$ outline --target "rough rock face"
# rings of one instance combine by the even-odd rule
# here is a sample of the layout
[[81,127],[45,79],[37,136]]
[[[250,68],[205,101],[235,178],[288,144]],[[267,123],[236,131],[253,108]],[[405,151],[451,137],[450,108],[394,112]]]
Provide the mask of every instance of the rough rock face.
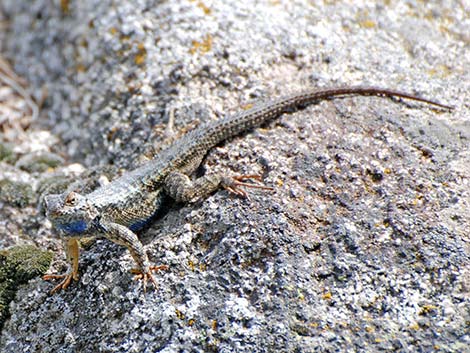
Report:
[[[423,104],[399,102],[383,98],[361,97],[327,101],[281,117],[278,121],[210,151],[204,168],[234,174],[261,174],[274,190],[253,192],[248,199],[235,198],[222,191],[191,205],[172,205],[141,235],[153,263],[170,265],[170,270],[157,276],[160,289],[144,293],[128,272],[133,260],[126,250],[101,238],[85,248],[80,259],[80,281],[54,296],[48,294],[53,285],[36,278],[20,288],[9,308],[10,316],[1,332],[0,352],[242,352],[423,351],[464,352],[470,345],[470,245],[469,241],[470,109],[469,9],[461,2],[364,2],[258,1],[45,1],[23,2],[4,0],[2,4],[10,25],[2,49],[20,75],[27,79],[37,100],[48,92],[40,117],[24,134],[30,143],[15,144],[15,156],[1,162],[0,179],[30,184],[37,198],[71,183],[91,191],[105,174],[109,179],[143,162],[143,157],[155,154],[176,137],[200,123],[242,109],[253,102],[315,86],[365,83],[414,92],[457,106],[453,112],[439,111]],[[0,200],[0,246],[31,243],[56,252],[56,261],[51,271],[62,271],[62,246],[39,209],[10,202],[6,197]],[[49,153],[47,161],[63,161],[44,168],[27,167],[36,164],[38,151]],[[174,114],[174,135],[167,134],[167,121]]]

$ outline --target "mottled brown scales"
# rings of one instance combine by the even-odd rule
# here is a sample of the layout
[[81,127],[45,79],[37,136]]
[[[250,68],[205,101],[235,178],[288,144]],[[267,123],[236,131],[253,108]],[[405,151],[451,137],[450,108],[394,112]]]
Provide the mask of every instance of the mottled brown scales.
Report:
[[257,188],[268,188],[257,184],[245,183],[245,179],[258,179],[258,176],[248,176],[230,177],[218,174],[210,174],[194,179],[189,178],[199,166],[207,152],[219,143],[252,129],[290,110],[302,107],[320,100],[349,95],[400,97],[422,102],[446,109],[450,107],[440,103],[403,92],[373,87],[356,86],[310,90],[254,106],[247,110],[215,122],[205,124],[184,136],[150,162],[132,171],[84,196],[71,191],[60,195],[48,195],[45,199],[47,216],[68,240],[66,244],[67,259],[70,265],[68,271],[62,275],[46,275],[46,279],[60,278],[64,279],[52,291],[66,288],[72,280],[78,280],[78,238],[93,235],[101,235],[116,243],[128,248],[137,266],[132,272],[145,283],[149,280],[156,286],[152,271],[163,269],[167,266],[151,266],[143,247],[135,232],[145,226],[160,211],[162,200],[166,197],[179,202],[187,202],[204,197],[220,188],[224,188],[231,192],[241,196],[247,196],[244,187]]

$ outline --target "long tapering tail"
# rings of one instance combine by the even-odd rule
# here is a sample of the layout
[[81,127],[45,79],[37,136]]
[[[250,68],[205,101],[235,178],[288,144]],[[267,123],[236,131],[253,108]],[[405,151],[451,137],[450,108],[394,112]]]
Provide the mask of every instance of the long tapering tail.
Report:
[[320,100],[329,99],[344,96],[356,95],[365,96],[380,96],[406,98],[411,100],[418,101],[445,109],[453,110],[453,107],[428,99],[404,92],[376,87],[355,86],[345,87],[325,88],[308,90],[300,93],[273,100],[266,103],[258,104],[251,108],[220,120],[212,124],[201,131],[207,143],[209,148],[221,142],[226,139],[237,135],[260,125],[265,122],[270,120],[289,110],[311,104]]

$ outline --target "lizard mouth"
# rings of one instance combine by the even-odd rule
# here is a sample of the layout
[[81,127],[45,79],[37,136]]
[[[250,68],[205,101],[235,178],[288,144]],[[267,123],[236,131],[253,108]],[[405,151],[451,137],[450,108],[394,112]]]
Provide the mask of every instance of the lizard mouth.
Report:
[[47,210],[46,213],[46,217],[55,217],[60,215],[60,212],[57,210]]

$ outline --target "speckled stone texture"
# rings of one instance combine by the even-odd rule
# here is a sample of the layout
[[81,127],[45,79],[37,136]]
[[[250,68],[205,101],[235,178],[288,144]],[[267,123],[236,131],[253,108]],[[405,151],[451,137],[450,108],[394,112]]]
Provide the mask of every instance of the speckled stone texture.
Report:
[[[83,251],[80,261],[80,280],[64,292],[49,296],[53,284],[34,279],[18,291],[0,338],[0,352],[17,352],[465,352],[470,345],[470,239],[470,141],[470,7],[463,1],[282,1],[43,1],[22,2],[5,0],[1,3],[11,24],[2,47],[3,55],[12,60],[16,71],[28,80],[36,97],[48,91],[40,118],[29,132],[45,151],[61,156],[63,165],[43,171],[6,164],[0,175],[26,175],[39,199],[44,191],[44,180],[63,174],[91,188],[104,175],[110,178],[139,164],[186,131],[203,122],[233,113],[254,102],[315,86],[370,84],[413,92],[457,107],[450,113],[421,104],[374,97],[349,98],[326,101],[282,117],[278,121],[212,150],[204,163],[205,169],[233,173],[262,174],[274,191],[253,191],[249,200],[233,197],[222,191],[191,205],[169,205],[165,213],[141,235],[152,263],[170,265],[170,270],[158,276],[159,289],[143,295],[141,286],[127,272],[133,261],[126,250],[101,238]],[[0,231],[8,243],[31,243],[56,251],[56,262],[51,271],[62,271],[62,245],[39,210],[2,203]],[[168,133],[168,119],[174,114],[173,134]],[[32,152],[26,147],[16,152],[25,156]]]

